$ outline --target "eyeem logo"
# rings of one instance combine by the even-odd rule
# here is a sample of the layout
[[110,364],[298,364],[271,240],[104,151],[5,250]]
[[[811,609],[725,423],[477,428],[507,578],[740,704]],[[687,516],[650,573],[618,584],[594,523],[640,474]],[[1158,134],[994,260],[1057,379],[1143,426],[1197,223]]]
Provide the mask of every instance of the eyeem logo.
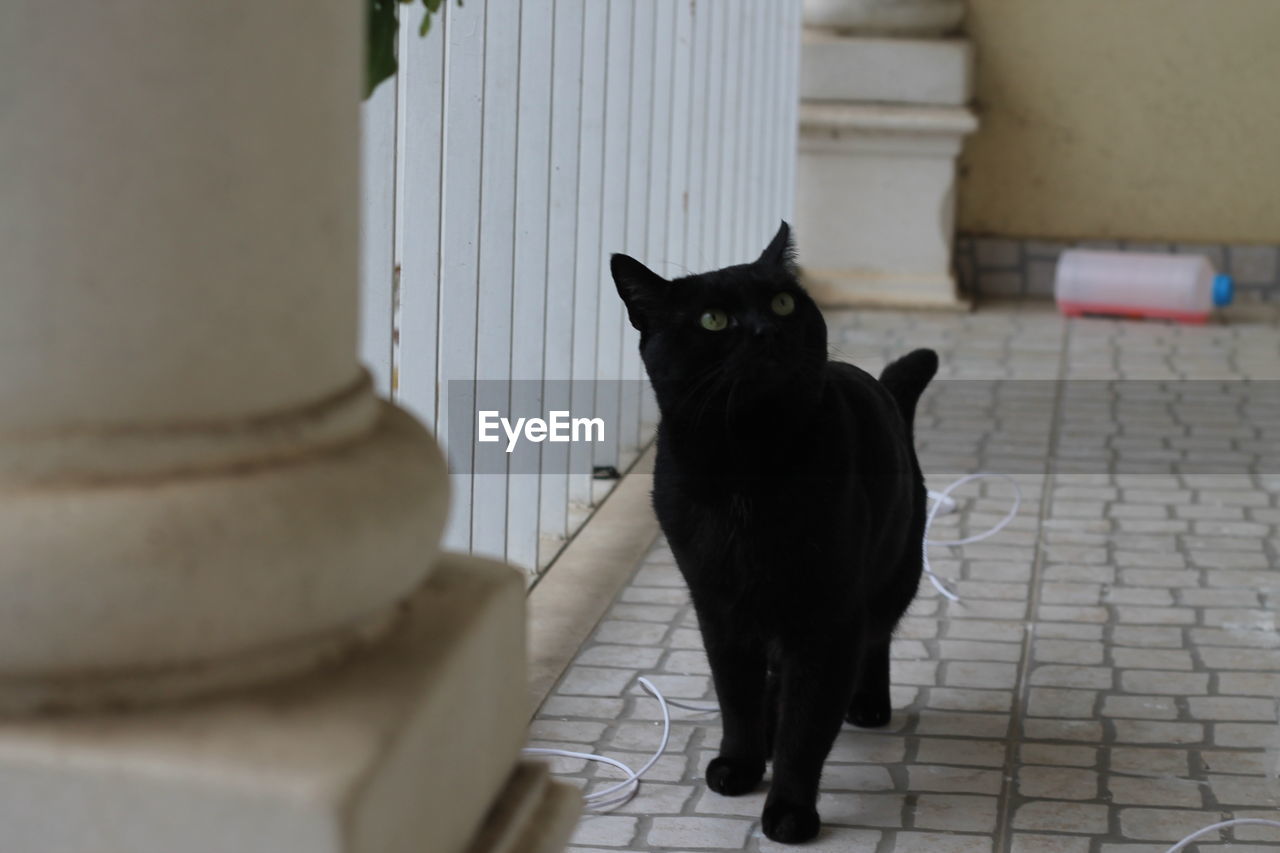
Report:
[[497,431],[500,426],[508,440],[506,453],[512,453],[522,434],[526,440],[536,443],[545,441],[558,442],[604,442],[604,420],[600,418],[571,418],[569,411],[552,411],[548,413],[549,419],[535,418],[517,418],[514,424],[496,410],[482,410],[477,412],[477,441],[490,443],[502,440]]

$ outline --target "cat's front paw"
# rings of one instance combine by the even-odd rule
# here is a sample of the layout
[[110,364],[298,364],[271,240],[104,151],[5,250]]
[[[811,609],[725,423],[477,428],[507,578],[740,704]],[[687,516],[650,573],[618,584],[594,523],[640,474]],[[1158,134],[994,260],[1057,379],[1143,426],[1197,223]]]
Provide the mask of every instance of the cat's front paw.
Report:
[[762,817],[762,828],[765,835],[772,840],[782,843],[793,844],[803,843],[812,839],[818,834],[820,827],[820,820],[817,810],[811,806],[798,804],[785,801],[766,803]]
[[763,761],[754,762],[743,759],[724,756],[719,756],[710,761],[706,769],[706,783],[713,791],[726,796],[736,796],[752,792],[763,778],[765,766]]
[[879,728],[889,724],[893,712],[887,698],[876,699],[871,697],[855,697],[848,709],[846,715],[846,720],[856,726],[863,728]]

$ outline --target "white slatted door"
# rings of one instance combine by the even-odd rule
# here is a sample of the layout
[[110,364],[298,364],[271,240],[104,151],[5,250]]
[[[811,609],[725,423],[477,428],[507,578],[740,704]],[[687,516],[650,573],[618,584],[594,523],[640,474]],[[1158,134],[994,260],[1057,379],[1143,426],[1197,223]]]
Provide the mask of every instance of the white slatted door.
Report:
[[705,132],[703,136],[703,198],[700,221],[696,224],[702,232],[702,243],[697,270],[701,271],[719,266],[722,262],[721,194],[720,189],[727,166],[725,159],[728,148],[720,143],[725,137],[724,119],[725,111],[726,80],[730,73],[726,67],[728,22],[730,18],[730,0],[706,0],[709,30],[708,51],[706,59],[707,87],[707,111]]
[[610,282],[609,257],[615,251],[626,251],[631,129],[632,61],[635,46],[632,36],[636,21],[637,0],[610,0],[607,4],[607,26],[604,74],[605,88],[600,250],[593,280],[599,292],[597,317],[596,400],[595,411],[609,427],[605,441],[594,446],[593,464],[598,467],[618,466],[623,432],[621,421],[622,401],[620,380],[623,375],[622,357],[624,328],[629,328],[622,304]]
[[687,215],[685,223],[685,249],[682,263],[690,274],[708,269],[709,253],[707,248],[710,214],[708,199],[711,169],[707,168],[712,101],[711,95],[713,27],[716,9],[710,0],[698,3],[689,0],[689,15],[692,28],[689,85],[689,133],[687,142],[685,192],[687,196]]
[[[476,333],[477,410],[506,411],[509,407],[513,324],[516,170],[520,0],[486,0],[484,36],[481,46],[484,59],[482,107],[481,166]],[[506,555],[508,469],[509,455],[505,453],[485,454],[483,466],[478,465],[472,479],[472,552],[503,559]]]
[[[550,107],[548,214],[546,272],[546,309],[544,327],[544,400],[549,410],[573,410],[569,381],[573,375],[575,339],[575,282],[579,242],[579,136],[583,92],[584,0],[557,0],[554,5]],[[541,543],[537,562],[540,568],[547,564],[569,536],[569,446],[562,444],[548,444],[543,447],[540,505]]]
[[[362,354],[379,385],[435,430],[450,458],[453,495],[446,545],[508,559],[533,573],[545,566],[612,484],[591,479],[592,464],[625,467],[651,439],[657,413],[629,323],[607,270],[610,253],[629,252],[668,278],[752,259],[791,210],[793,191],[801,2],[768,0],[470,0],[444,4],[425,39],[418,36],[422,7],[401,6],[400,74],[364,105]],[[519,444],[516,453],[491,457],[475,440],[477,407],[540,417],[553,409],[608,419],[607,444]]]
[[446,32],[445,122],[444,130],[440,281],[439,376],[441,401],[438,411],[438,434],[445,442],[451,469],[451,505],[445,540],[446,547],[465,551],[472,549],[473,445],[467,438],[475,433],[476,330],[479,289],[480,218],[483,144],[484,40],[485,0],[471,0],[463,5],[445,4]]
[[[688,39],[678,39],[678,20],[689,21],[682,13],[680,0],[656,0],[654,38],[652,58],[653,77],[648,122],[650,158],[647,207],[646,246],[642,257],[651,269],[668,278],[682,275],[682,230],[678,239],[674,228],[682,228],[685,217],[682,204],[683,182],[683,160],[676,157],[685,149],[675,141],[686,139],[687,99],[676,95],[688,91],[682,86],[677,86],[677,62],[688,57]],[[633,348],[637,392],[640,396],[639,445],[645,445],[650,440],[659,417],[657,406],[637,351]]]
[[[576,413],[598,413],[594,382],[597,378],[599,311],[602,291],[607,298],[613,295],[602,289],[601,272],[602,268],[601,239],[603,226],[606,72],[609,3],[587,0],[585,5],[581,81],[578,177],[578,227],[576,255],[572,363],[572,410]],[[592,501],[591,465],[595,455],[595,445],[577,443],[570,445],[569,503],[569,526],[575,529],[588,515]]]
[[677,0],[672,5],[669,41],[671,53],[668,63],[667,110],[667,137],[664,143],[668,150],[666,176],[667,213],[665,222],[666,262],[655,270],[668,278],[680,277],[690,272],[688,254],[691,195],[690,191],[693,142],[693,106],[699,83],[692,73],[695,51],[695,3],[688,0]]
[[361,270],[362,292],[360,311],[361,358],[370,371],[377,390],[381,395],[390,395],[392,389],[393,327],[394,239],[397,89],[395,79],[383,84],[362,106],[361,173],[363,215],[361,221]]
[[[551,100],[553,45],[553,0],[523,0],[520,11],[517,82],[514,256],[511,308],[511,409],[515,412],[545,412],[544,404],[543,384],[548,280]],[[507,493],[506,558],[532,575],[536,575],[540,540],[541,477],[543,450],[560,445],[524,443],[513,453]]]
[[[615,245],[622,248],[605,247],[606,254],[621,251],[644,260],[654,260],[648,238],[650,204],[655,192],[652,168],[653,154],[651,123],[653,119],[656,37],[656,14],[660,3],[656,0],[634,4],[630,34],[631,54],[624,195],[621,201],[624,217],[623,240]],[[626,317],[625,309],[615,291],[613,301],[619,314],[620,379],[619,385],[618,446],[614,465],[623,470],[634,461],[640,447],[640,417],[642,369],[638,349],[638,333]],[[612,287],[611,277],[606,279]]]
[[440,285],[442,274],[441,235],[443,196],[446,53],[446,32],[450,25],[447,15],[437,16],[427,36],[419,37],[422,8],[402,6],[398,80],[399,108],[397,164],[397,253],[400,272],[396,356],[397,400],[431,428],[437,426],[439,405]]

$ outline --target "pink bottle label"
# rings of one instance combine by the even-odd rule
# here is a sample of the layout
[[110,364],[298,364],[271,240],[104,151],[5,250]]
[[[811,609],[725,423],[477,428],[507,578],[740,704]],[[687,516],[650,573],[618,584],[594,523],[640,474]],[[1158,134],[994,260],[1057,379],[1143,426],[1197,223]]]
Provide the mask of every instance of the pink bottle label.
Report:
[[1087,304],[1071,302],[1059,302],[1058,307],[1064,315],[1071,317],[1090,315],[1100,315],[1138,319],[1166,319],[1188,324],[1202,325],[1208,322],[1211,315],[1207,312],[1189,312],[1155,308],[1141,308],[1126,306],[1103,304]]

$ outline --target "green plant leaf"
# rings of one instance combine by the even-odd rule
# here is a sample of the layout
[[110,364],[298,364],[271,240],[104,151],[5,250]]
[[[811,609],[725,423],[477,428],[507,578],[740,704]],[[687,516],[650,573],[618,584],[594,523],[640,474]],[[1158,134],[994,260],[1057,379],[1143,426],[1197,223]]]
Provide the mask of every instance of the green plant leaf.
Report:
[[398,29],[398,23],[396,15],[396,0],[369,0],[369,15],[367,25],[366,84],[364,98],[368,98],[382,81],[394,75],[397,71],[396,48],[396,37]]
[[423,0],[423,4],[425,8],[422,22],[419,31],[420,36],[425,36],[429,32],[433,15],[439,12],[442,5],[443,0]]
[[[369,12],[366,36],[366,62],[365,99],[369,97],[381,82],[396,74],[398,69],[396,50],[397,36],[399,25],[396,12],[397,3],[410,4],[416,0],[367,0]],[[424,6],[423,19],[419,28],[419,35],[424,36],[429,32],[433,16],[441,11],[444,0],[422,0]],[[462,6],[462,0],[458,0],[458,6]]]

